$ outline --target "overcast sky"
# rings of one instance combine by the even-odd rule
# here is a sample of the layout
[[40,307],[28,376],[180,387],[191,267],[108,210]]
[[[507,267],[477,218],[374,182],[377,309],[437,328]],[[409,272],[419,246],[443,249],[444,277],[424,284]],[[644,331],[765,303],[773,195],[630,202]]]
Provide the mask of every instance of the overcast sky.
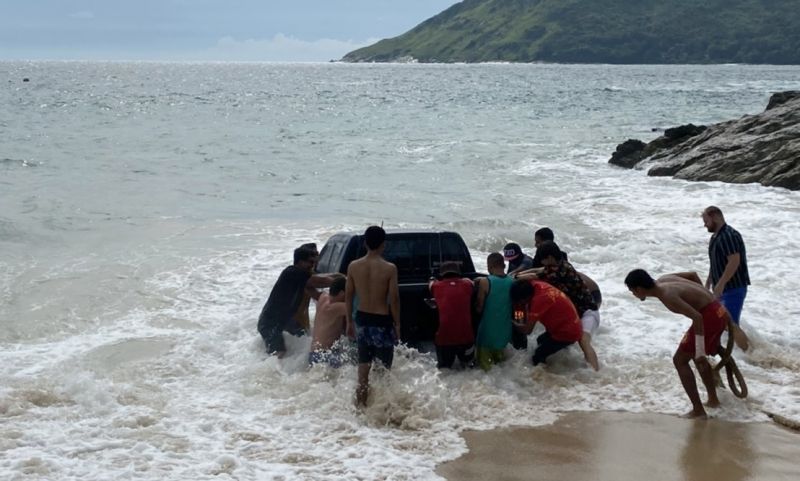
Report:
[[459,0],[0,0],[0,60],[38,59],[279,61],[323,61],[338,59],[353,49],[373,43],[379,39],[397,36],[452,5]]

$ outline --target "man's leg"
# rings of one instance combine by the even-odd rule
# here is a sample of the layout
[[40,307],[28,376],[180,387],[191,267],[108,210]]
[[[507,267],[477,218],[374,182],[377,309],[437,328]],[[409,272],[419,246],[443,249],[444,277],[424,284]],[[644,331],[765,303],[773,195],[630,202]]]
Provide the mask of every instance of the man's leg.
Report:
[[695,364],[702,380],[707,390],[708,398],[707,406],[714,408],[719,406],[720,402],[716,393],[716,385],[713,374],[713,371],[706,357],[699,360],[695,360]]
[[693,409],[684,416],[688,418],[706,418],[707,416],[700,398],[695,377],[690,365],[693,356],[679,349],[675,353],[673,357],[673,361],[684,389],[692,404]]
[[591,336],[588,332],[583,332],[582,336],[579,342],[579,346],[580,346],[584,354],[586,360],[592,367],[595,371],[599,371],[599,363],[597,355],[591,344]]
[[366,407],[369,391],[369,374],[371,366],[371,363],[359,363],[358,368],[358,384],[356,392],[356,405],[362,407]]
[[447,368],[451,368],[454,362],[456,353],[454,348],[450,346],[442,346],[436,345],[437,364],[437,368],[442,369]]
[[533,355],[532,360],[534,366],[542,363],[546,363],[546,359],[553,354],[567,347],[573,343],[569,342],[565,342],[554,340],[550,337],[549,333],[546,332],[537,338],[538,345]]

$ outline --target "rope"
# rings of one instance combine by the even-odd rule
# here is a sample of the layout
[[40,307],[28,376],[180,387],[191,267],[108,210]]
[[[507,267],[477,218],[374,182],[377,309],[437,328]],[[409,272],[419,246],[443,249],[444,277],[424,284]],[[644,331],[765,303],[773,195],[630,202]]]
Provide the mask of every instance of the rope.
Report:
[[741,372],[732,356],[732,352],[734,344],[734,328],[733,323],[730,319],[728,322],[728,337],[727,346],[718,353],[721,357],[720,362],[716,364],[713,369],[715,378],[718,379],[723,386],[719,372],[724,366],[729,387],[735,396],[743,399],[747,397],[748,392],[746,384]]

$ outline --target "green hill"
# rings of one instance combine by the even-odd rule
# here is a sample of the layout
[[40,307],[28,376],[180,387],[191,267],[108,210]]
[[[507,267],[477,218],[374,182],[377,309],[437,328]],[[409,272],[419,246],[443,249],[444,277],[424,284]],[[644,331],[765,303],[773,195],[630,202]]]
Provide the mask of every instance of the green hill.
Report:
[[588,63],[697,63],[800,64],[800,0],[464,0],[422,23],[404,34],[349,53],[341,60],[349,62],[387,62],[413,59],[420,62],[486,62],[490,61]]

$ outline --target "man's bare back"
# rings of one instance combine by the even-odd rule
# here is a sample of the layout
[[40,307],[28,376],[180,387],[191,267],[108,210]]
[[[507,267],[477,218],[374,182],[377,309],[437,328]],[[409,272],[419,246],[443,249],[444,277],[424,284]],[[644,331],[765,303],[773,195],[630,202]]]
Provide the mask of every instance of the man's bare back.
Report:
[[714,301],[713,295],[701,285],[677,275],[671,274],[660,277],[657,281],[658,286],[662,289],[658,297],[668,309],[674,312],[686,315],[685,308],[687,304],[699,314],[702,310]]
[[389,313],[389,294],[393,283],[396,288],[397,271],[396,266],[379,256],[367,255],[351,263],[348,269],[348,282],[352,281],[356,296],[358,296],[358,310],[363,312],[384,315]]

